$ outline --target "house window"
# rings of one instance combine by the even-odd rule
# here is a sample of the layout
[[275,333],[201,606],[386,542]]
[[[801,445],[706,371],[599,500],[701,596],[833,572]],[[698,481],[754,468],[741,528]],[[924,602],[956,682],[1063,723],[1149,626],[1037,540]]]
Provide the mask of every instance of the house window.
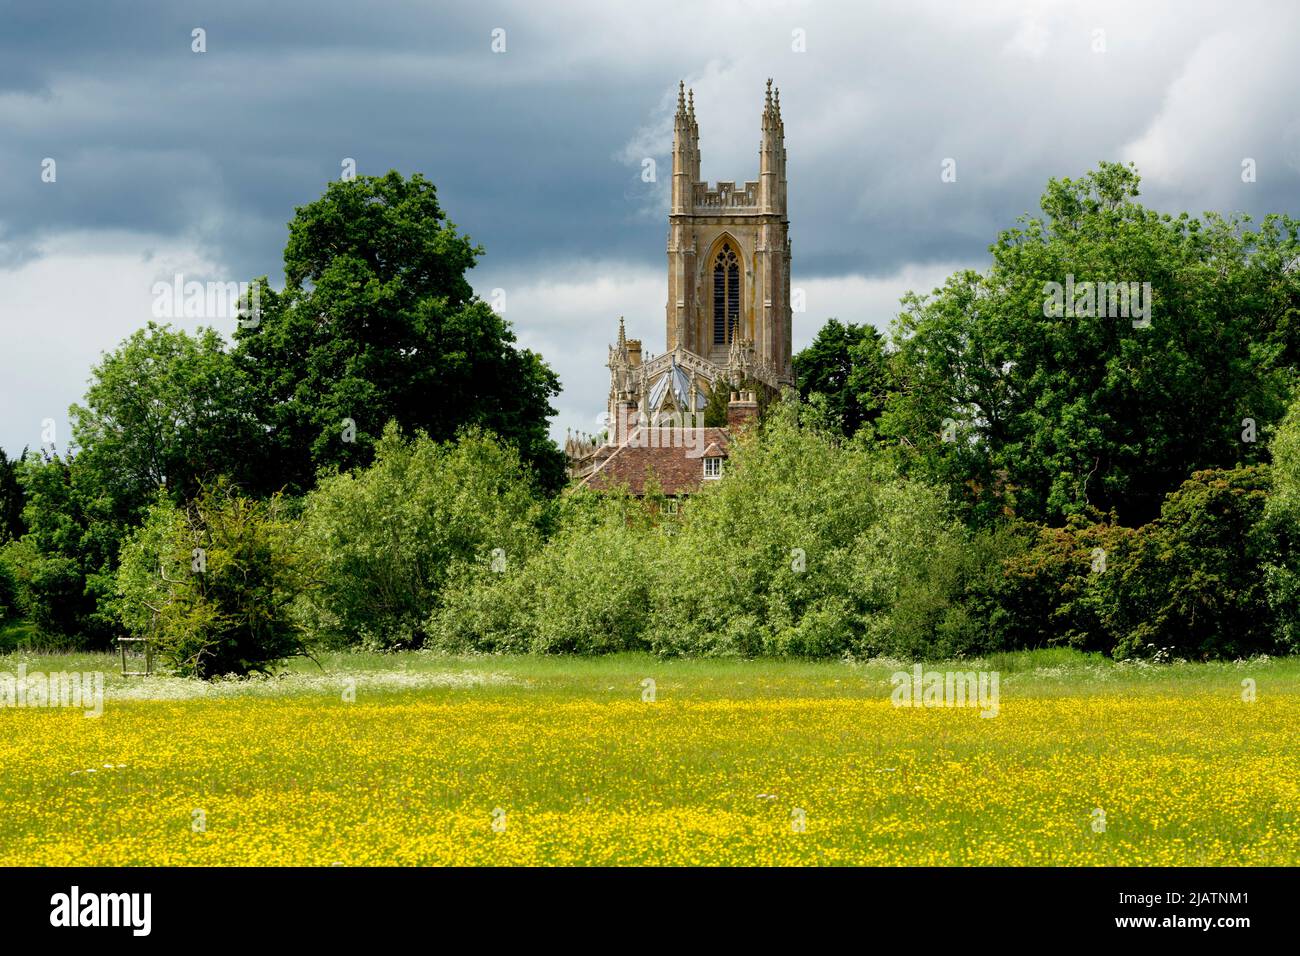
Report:
[[720,345],[729,344],[734,337],[739,323],[740,307],[740,280],[739,259],[729,243],[724,243],[715,260],[713,275],[714,282],[713,295],[714,343]]
[[708,457],[703,460],[703,477],[706,479],[715,479],[721,477],[721,469],[722,457]]
[[665,512],[669,515],[678,515],[679,505],[677,499],[673,498],[669,498],[665,503]]

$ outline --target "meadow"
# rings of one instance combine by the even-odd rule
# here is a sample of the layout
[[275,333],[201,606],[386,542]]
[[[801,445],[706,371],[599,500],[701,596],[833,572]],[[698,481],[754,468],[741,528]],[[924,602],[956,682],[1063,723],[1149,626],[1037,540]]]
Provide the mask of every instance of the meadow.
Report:
[[446,656],[431,653],[341,654],[294,662],[280,679],[207,683],[171,677],[123,678],[111,656],[10,654],[0,657],[0,672],[103,671],[104,713],[95,719],[68,708],[0,708],[0,865],[1149,865],[1296,865],[1300,856],[1300,659],[1262,659],[1220,664],[1122,664],[1063,650],[1013,653],[926,668],[998,671],[1001,701],[995,718],[969,708],[905,708],[892,705],[890,675],[908,665],[890,661],[828,662],[663,659],[640,655],[593,657]]

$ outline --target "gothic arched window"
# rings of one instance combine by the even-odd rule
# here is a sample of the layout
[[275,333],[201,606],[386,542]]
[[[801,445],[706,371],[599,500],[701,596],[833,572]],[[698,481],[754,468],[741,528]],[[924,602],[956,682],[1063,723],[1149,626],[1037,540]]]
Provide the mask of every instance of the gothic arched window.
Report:
[[734,337],[739,324],[740,306],[740,280],[739,259],[729,243],[724,243],[716,258],[713,273],[714,284],[713,295],[714,343],[720,345],[729,344]]

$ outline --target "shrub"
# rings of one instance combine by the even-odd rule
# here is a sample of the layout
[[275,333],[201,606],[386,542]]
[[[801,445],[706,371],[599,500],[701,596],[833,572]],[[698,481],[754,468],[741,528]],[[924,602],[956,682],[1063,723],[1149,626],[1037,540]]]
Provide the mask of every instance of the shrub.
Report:
[[799,406],[789,401],[772,406],[762,429],[748,431],[733,444],[724,480],[707,485],[684,507],[680,529],[663,550],[662,579],[654,590],[648,643],[659,653],[719,655],[833,655],[848,652],[862,633],[862,618],[847,587],[856,540],[877,520],[878,460],[863,443],[844,444],[828,433],[798,424]]
[[2,552],[0,552],[0,625],[18,616],[18,589],[16,577],[6,561]]
[[1271,482],[1267,465],[1196,472],[1165,500],[1158,519],[1136,529],[1077,516],[1058,529],[1022,524],[1016,534],[1032,534],[1032,547],[1005,560],[1005,578],[993,589],[998,618],[1007,648],[1032,648],[1063,644],[1087,651],[1102,651],[1119,658],[1162,655],[1192,658],[1235,657],[1295,647],[1296,631],[1283,628],[1298,591],[1290,562],[1295,534],[1290,511],[1269,496]]
[[439,607],[445,582],[466,573],[463,566],[508,568],[521,562],[539,544],[543,507],[515,450],[482,431],[466,431],[455,442],[437,443],[422,435],[406,441],[391,423],[376,446],[376,460],[369,468],[324,477],[304,501],[303,540],[312,553],[320,586],[306,597],[299,608],[312,636],[328,645],[360,643],[384,648],[411,647],[423,644],[430,615]]
[[567,652],[592,654],[645,648],[651,593],[660,583],[655,558],[672,523],[655,529],[653,505],[615,494],[600,497],[580,491],[566,502],[556,530],[543,547],[520,564],[498,573],[483,565],[463,565],[455,584],[447,589],[447,600],[432,617],[428,627],[432,642],[445,649],[545,653]]
[[1264,582],[1269,608],[1273,616],[1275,636],[1280,649],[1290,653],[1300,652],[1300,400],[1292,405],[1271,442],[1273,492],[1265,507],[1263,532],[1268,550],[1264,563]]
[[1116,641],[1106,618],[1106,574],[1114,572],[1130,551],[1135,530],[1108,521],[1097,521],[1076,515],[1064,527],[1050,528],[1028,523],[1016,525],[1013,533],[1027,537],[1029,547],[1006,560],[1004,579],[998,584],[997,595],[1007,647],[1028,649],[1064,645],[1087,651],[1111,651]]
[[304,586],[303,556],[294,524],[285,519],[281,498],[259,501],[240,496],[227,485],[220,483],[180,509],[162,500],[151,509],[143,525],[123,546],[118,577],[121,619],[133,634],[151,639],[161,659],[181,675],[208,679],[219,676],[269,672],[285,659],[305,651],[290,609]]
[[1009,548],[1005,535],[976,536],[969,556],[961,550],[968,540],[936,490],[892,477],[880,455],[864,441],[845,443],[829,432],[798,422],[805,409],[788,402],[774,407],[767,424],[738,441],[724,480],[704,487],[676,516],[667,516],[653,486],[642,501],[620,494],[573,493],[562,500],[552,537],[524,561],[496,573],[482,565],[462,564],[448,582],[444,601],[426,625],[432,643],[449,650],[594,653],[642,648],[673,655],[814,656],[877,653],[957,653],[990,647],[989,617],[997,610],[987,596]]
[[86,643],[83,630],[92,604],[86,597],[87,581],[81,564],[73,558],[44,552],[30,536],[0,548],[0,563],[12,586],[12,616],[23,617],[29,621],[46,647],[76,649]]
[[[909,529],[900,528],[897,522],[885,522],[878,539],[880,547],[897,549],[902,555],[884,592],[881,610],[874,616],[863,651],[908,659],[952,658],[985,654],[1020,646],[1005,604],[1008,564],[1021,556],[1028,545],[1019,528],[1007,525],[968,533],[938,509],[914,518]],[[902,486],[915,495],[916,487]],[[936,508],[931,498],[927,507]]]
[[990,557],[994,538],[977,539],[980,550],[964,556],[967,535],[950,513],[945,495],[928,485],[896,478],[884,456],[863,436],[852,442],[798,420],[808,410],[787,402],[773,408],[761,432],[743,437],[734,450],[725,479],[693,498],[684,511],[682,531],[660,555],[661,580],[656,590],[648,643],[659,652],[677,654],[815,656],[890,654],[921,657],[980,649],[987,643],[987,627],[975,602],[1001,565]]
[[1112,652],[1117,658],[1149,656],[1161,651],[1193,659],[1242,657],[1275,649],[1276,632],[1269,614],[1264,570],[1270,549],[1266,524],[1262,520],[1270,486],[1268,466],[1256,465],[1229,469],[1198,471],[1165,499],[1159,518],[1134,533],[1129,556],[1098,581],[1105,590],[1105,613],[1116,642]]
[[897,476],[887,457],[864,436],[848,441],[803,420],[809,409],[787,402],[773,406],[765,423],[737,440],[723,480],[708,484],[673,517],[662,516],[655,497],[569,495],[557,512],[555,534],[523,561],[495,573],[483,563],[462,562],[451,574],[444,601],[425,624],[433,644],[455,650],[592,653],[641,648],[672,655],[871,656],[936,659],[1060,645],[1130,656],[1168,649],[1188,657],[1235,656],[1278,647],[1266,604],[1295,592],[1265,586],[1267,560],[1288,574],[1290,549],[1261,520],[1270,480],[1265,466],[1197,473],[1166,501],[1158,520],[1137,530],[1081,514],[1059,529],[1006,520],[972,532],[957,521],[946,494],[929,485]]

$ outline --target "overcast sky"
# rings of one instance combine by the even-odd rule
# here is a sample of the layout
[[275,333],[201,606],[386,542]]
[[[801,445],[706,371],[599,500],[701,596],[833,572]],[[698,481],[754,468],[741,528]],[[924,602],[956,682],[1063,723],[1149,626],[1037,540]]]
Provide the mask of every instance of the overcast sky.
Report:
[[[986,265],[992,239],[1036,204],[1048,177],[1080,175],[1104,159],[1136,161],[1147,203],[1169,211],[1300,212],[1300,14],[1291,2],[822,2],[492,3],[182,0],[0,2],[0,445],[11,454],[41,443],[42,419],[55,419],[57,447],[67,446],[67,412],[99,356],[152,316],[154,283],[174,276],[227,283],[266,274],[280,286],[286,222],[353,158],[362,174],[422,172],[434,181],[450,218],[487,251],[470,278],[482,296],[500,287],[520,341],[544,354],[564,382],[553,430],[595,429],[609,383],[603,363],[620,315],[651,352],[664,350],[666,209],[672,112],[679,77],[694,87],[706,179],[755,179],[763,85],[769,75],[780,88],[786,129],[794,285],[805,290],[808,309],[795,320],[796,349],[830,316],[888,327],[903,291],[933,289],[955,268]],[[658,162],[658,183],[642,182],[643,159]],[[1241,182],[1245,158],[1255,160],[1256,182]],[[195,28],[206,30],[206,53],[193,52]],[[956,160],[956,182],[940,179],[947,158]],[[493,52],[493,31],[504,30],[504,52]]]

